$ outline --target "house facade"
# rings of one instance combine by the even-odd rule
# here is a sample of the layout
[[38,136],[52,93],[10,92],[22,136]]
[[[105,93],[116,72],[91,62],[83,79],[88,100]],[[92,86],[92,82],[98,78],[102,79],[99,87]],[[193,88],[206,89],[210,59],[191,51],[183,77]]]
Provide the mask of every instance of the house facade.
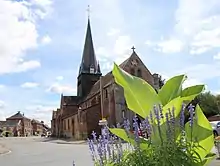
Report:
[[42,122],[39,121],[35,119],[32,119],[31,122],[32,127],[33,135],[40,135],[44,133],[44,127],[42,123]]
[[[114,126],[123,122],[123,118],[128,118],[131,123],[134,116],[134,113],[128,109],[125,101],[123,89],[115,83],[113,76],[111,71],[102,77],[101,68],[96,58],[93,43],[91,29],[90,20],[88,20],[86,35],[82,58],[77,79],[77,96],[67,96],[61,95],[60,106],[58,109],[52,112],[52,116],[51,125],[52,135],[56,137],[65,137],[77,139],[84,139],[91,136],[92,130],[99,134],[100,132],[99,120],[106,118],[109,126]],[[160,88],[159,75],[157,74],[151,74],[151,73],[144,64],[133,48],[131,55],[119,66],[124,70],[129,73],[133,75],[141,78],[149,83],[153,87],[157,90]]]
[[4,131],[4,135],[7,136],[22,136],[20,137],[26,136],[24,137],[35,135],[39,135],[43,133],[45,133],[46,134],[50,129],[47,125],[42,122],[44,121],[39,121],[35,119],[30,120],[32,119],[25,117],[24,114],[19,111],[17,113],[5,119],[7,120],[3,121],[0,121],[0,136]]

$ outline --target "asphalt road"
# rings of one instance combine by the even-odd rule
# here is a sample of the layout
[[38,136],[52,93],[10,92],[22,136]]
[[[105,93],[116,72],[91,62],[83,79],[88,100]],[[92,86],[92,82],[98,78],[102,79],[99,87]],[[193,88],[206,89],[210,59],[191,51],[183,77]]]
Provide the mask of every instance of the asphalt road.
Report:
[[[0,166],[40,166],[72,166],[72,165],[74,159],[76,166],[93,166],[88,148],[88,146],[83,144],[58,144],[53,141],[45,142],[45,139],[39,138],[35,138],[8,138],[0,139],[0,144],[3,144],[10,148],[11,153],[4,155],[0,155]],[[220,160],[213,160],[210,166],[220,166]]]
[[10,148],[11,152],[11,153],[4,155],[0,155],[0,166],[40,166],[38,165],[45,166],[72,166],[73,160],[75,160],[75,162],[76,166],[92,166],[93,164],[92,165],[90,154],[87,145],[60,144],[45,142],[40,138],[35,139],[31,138],[10,138],[8,139],[0,140],[0,144],[1,143],[7,144],[5,145]]

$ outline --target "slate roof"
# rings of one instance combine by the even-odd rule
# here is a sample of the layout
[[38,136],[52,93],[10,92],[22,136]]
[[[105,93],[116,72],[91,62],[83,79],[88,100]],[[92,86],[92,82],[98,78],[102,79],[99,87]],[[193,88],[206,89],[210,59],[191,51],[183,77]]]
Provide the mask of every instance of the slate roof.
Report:
[[67,106],[68,105],[77,105],[81,98],[78,96],[62,96],[62,99],[60,99],[64,101],[62,101],[63,103],[63,104]]
[[81,64],[79,70],[79,76],[82,73],[90,73],[90,68],[93,67],[94,69],[94,73],[101,73],[100,67],[98,63],[97,62],[94,49],[92,35],[91,30],[90,21],[88,18],[87,30],[86,34],[84,47],[82,59]]
[[30,119],[26,117],[19,111],[17,113],[6,119],[6,120],[13,119]]
[[34,123],[41,124],[41,122],[35,119],[31,119],[33,120],[30,122]]
[[[114,82],[114,78],[112,74],[112,71],[110,71],[110,72],[106,74],[106,75],[102,77],[102,86],[104,87],[108,85],[109,83]],[[85,100],[89,99],[90,98],[96,94],[100,92],[100,80],[98,80],[94,85],[91,90],[90,92],[87,96]],[[119,66],[123,69],[125,68],[130,59],[133,54],[131,56],[127,58],[124,62],[122,62]]]
[[0,128],[3,127],[11,127],[16,126],[19,122],[21,120],[11,120],[7,121],[0,121]]
[[18,125],[18,124],[20,120],[13,120],[11,121],[6,121],[6,127],[12,127]]

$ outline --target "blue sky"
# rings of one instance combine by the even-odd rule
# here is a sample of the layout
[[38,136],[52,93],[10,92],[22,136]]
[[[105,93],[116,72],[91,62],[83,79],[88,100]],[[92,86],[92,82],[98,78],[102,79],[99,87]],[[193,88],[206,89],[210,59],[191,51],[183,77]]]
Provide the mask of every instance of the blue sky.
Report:
[[96,54],[101,64],[102,73],[105,73],[112,68],[113,61],[120,63],[131,54],[131,47],[134,45],[138,54],[152,73],[156,72],[162,74],[164,78],[168,78],[174,75],[179,74],[186,73],[189,79],[186,81],[185,86],[203,83],[207,85],[207,89],[216,94],[220,92],[220,4],[220,0],[210,0],[208,4],[206,0],[171,0],[167,1],[161,0],[138,0],[129,2],[125,0],[90,0],[78,1],[68,0],[64,1],[58,0],[23,0],[16,1],[4,0],[0,0],[1,11],[0,20],[0,95],[0,120],[18,111],[24,112],[26,116],[43,120],[48,124],[51,117],[51,111],[60,105],[60,94],[73,95],[76,93],[76,79],[81,58],[84,41],[87,22],[87,5],[90,4],[90,13],[93,39],[95,47]]

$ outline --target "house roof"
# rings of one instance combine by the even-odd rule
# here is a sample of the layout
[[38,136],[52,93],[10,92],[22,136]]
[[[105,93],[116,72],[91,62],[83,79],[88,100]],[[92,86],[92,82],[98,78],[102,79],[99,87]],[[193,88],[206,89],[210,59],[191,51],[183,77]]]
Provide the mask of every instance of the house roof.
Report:
[[19,120],[15,120],[11,121],[6,121],[6,127],[12,127],[18,125],[18,123],[21,121]]
[[13,119],[28,119],[30,118],[25,117],[23,113],[22,115],[20,111],[17,112],[17,113],[6,119],[6,120]]
[[[103,87],[107,86],[108,83],[110,83],[114,82],[114,78],[112,74],[112,71],[108,72],[105,76],[102,76],[102,85]],[[87,100],[93,96],[97,93],[100,92],[100,80],[98,80],[94,85],[91,90],[90,92],[87,96],[85,100]],[[130,59],[133,55],[134,53],[136,54],[134,51],[130,57],[129,57],[118,66],[121,67],[123,69],[125,69],[126,66],[130,60]]]
[[61,99],[62,104],[67,105],[75,105],[73,104],[77,105],[81,98],[78,96],[63,96],[62,94]]
[[33,118],[31,122],[34,123],[40,124],[42,123],[38,120],[34,119]]

